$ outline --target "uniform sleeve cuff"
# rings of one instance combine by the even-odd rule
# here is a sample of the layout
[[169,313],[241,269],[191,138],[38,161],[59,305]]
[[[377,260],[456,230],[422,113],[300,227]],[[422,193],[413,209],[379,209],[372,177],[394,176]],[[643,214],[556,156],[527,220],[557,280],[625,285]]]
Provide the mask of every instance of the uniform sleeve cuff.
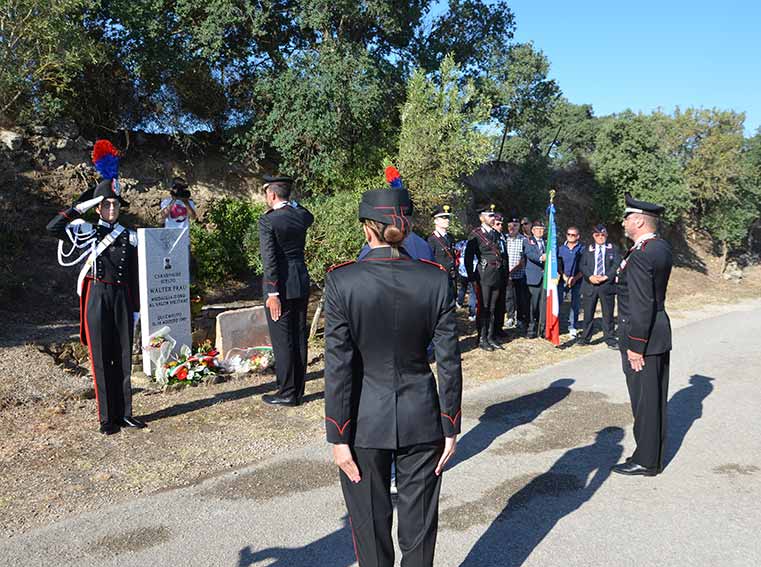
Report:
[[451,437],[460,433],[461,429],[461,410],[459,410],[452,416],[443,412],[441,414],[441,421],[443,432],[446,437]]

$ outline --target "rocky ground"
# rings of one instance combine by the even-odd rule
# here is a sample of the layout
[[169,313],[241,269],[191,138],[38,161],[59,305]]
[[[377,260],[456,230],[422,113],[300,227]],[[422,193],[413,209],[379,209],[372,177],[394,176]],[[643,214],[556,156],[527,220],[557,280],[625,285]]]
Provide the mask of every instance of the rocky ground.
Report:
[[[3,329],[0,364],[0,458],[4,466],[0,482],[0,532],[8,537],[64,517],[143,494],[194,483],[199,479],[293,450],[323,435],[323,376],[320,344],[312,345],[305,405],[294,409],[266,407],[258,398],[275,387],[273,374],[250,375],[220,384],[190,388],[167,394],[143,384],[134,395],[135,414],[149,421],[150,428],[140,431],[127,430],[108,438],[98,434],[95,403],[87,393],[92,380],[86,373],[86,364],[70,335],[77,332],[74,320],[39,326],[17,321]],[[569,341],[557,349],[545,341],[513,337],[500,352],[486,353],[475,348],[473,326],[461,312],[461,342],[466,388],[509,375],[516,376],[605,346],[573,347]],[[679,319],[680,311],[761,295],[761,268],[748,269],[741,283],[733,283],[677,267],[673,276],[669,306],[673,318]],[[75,365],[79,356],[84,367]]]

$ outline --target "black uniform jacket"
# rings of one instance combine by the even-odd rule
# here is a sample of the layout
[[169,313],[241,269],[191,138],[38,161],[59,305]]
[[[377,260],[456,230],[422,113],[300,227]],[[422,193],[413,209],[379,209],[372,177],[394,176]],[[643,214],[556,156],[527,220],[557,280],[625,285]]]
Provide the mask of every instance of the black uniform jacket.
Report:
[[603,258],[604,266],[604,274],[609,277],[604,283],[598,284],[592,284],[588,278],[595,274],[596,250],[596,244],[584,246],[579,263],[579,268],[583,275],[582,293],[589,293],[593,288],[597,288],[601,293],[615,293],[616,289],[615,279],[616,273],[621,262],[621,256],[617,248],[611,243],[605,243],[604,254]]
[[[392,449],[416,444],[433,442],[460,432],[462,381],[461,360],[456,327],[454,296],[446,272],[432,262],[412,259],[402,250],[401,257],[393,258],[389,247],[374,248],[361,260],[336,267],[327,274],[325,288],[325,400],[327,440],[331,443],[346,443],[365,448]],[[432,341],[434,346],[437,366],[438,388],[428,361],[427,347]]]
[[315,220],[313,216],[305,207],[287,205],[277,209],[272,209],[260,217],[259,222],[260,249],[263,265],[263,293],[266,299],[267,293],[279,293],[282,299],[304,298],[309,294],[310,282],[304,257],[307,230]]
[[654,355],[670,351],[672,347],[670,321],[665,309],[665,298],[672,265],[672,251],[669,243],[659,238],[652,238],[641,242],[629,250],[618,270],[617,279],[617,287],[619,307],[619,331],[621,347],[645,355]]
[[446,269],[445,270],[449,273],[450,277],[454,277],[456,272],[456,258],[454,245],[456,240],[448,233],[442,237],[435,232],[428,238],[428,243],[434,253],[434,260]]
[[[498,240],[499,234],[496,230],[486,231],[481,226],[471,231],[465,250],[465,265],[469,281],[480,281],[483,285],[492,286],[499,286],[503,281],[508,263],[506,254],[502,251]],[[478,259],[477,272],[473,272],[473,261],[474,257]]]
[[[92,270],[88,271],[80,298],[80,340],[86,345],[86,334],[84,330],[83,314],[90,282],[94,280],[109,284],[127,286],[131,311],[139,312],[139,283],[137,241],[136,233],[126,228],[113,243],[106,248],[96,259],[94,274]],[[67,228],[72,221],[82,216],[74,207],[57,214],[47,225],[47,231],[54,236],[68,243]],[[97,244],[111,233],[114,227],[102,220],[94,225],[95,231],[94,239]],[[75,257],[87,249],[75,252]],[[78,264],[76,269],[80,269],[84,264]]]

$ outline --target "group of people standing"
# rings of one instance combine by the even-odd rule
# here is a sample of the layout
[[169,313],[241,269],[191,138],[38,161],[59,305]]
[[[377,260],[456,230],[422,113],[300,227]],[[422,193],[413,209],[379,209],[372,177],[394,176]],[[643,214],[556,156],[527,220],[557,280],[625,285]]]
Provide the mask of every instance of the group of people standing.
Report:
[[[332,267],[325,278],[325,424],[348,510],[358,562],[363,567],[393,567],[394,547],[391,531],[394,505],[390,492],[392,469],[396,469],[398,528],[403,567],[433,566],[442,472],[455,451],[462,423],[462,369],[456,317],[459,264],[454,241],[448,233],[451,211],[445,206],[433,212],[436,229],[426,243],[412,232],[413,202],[399,181],[395,187],[366,191],[357,212],[366,246],[359,259]],[[570,226],[562,252],[564,292],[572,295],[580,283],[587,306],[602,300],[604,313],[613,314],[608,290],[617,285],[620,293],[620,349],[635,420],[636,452],[612,470],[621,474],[654,476],[662,471],[671,334],[664,304],[671,263],[670,245],[655,235],[656,219],[664,208],[628,197],[623,227],[634,244],[622,259],[607,241],[605,227],[594,227],[594,245],[579,245],[579,231]],[[102,433],[110,433],[122,426],[145,427],[132,414],[129,378],[133,315],[137,312],[135,236],[117,222],[121,206],[125,206],[116,178],[107,178],[70,208],[58,213],[47,229],[62,240],[68,240],[88,258],[82,270],[81,308],[84,341],[90,347]],[[278,391],[262,400],[271,405],[296,406],[303,402],[307,355],[306,313],[311,285],[304,258],[306,235],[315,217],[291,198],[293,178],[266,177],[264,188],[269,211],[259,219],[260,246],[264,267],[263,292],[275,359]],[[528,224],[511,217],[506,236],[499,230],[504,221],[491,206],[480,211],[481,225],[472,231],[464,248],[465,274],[478,300],[476,317],[482,349],[502,348],[496,340],[504,317],[525,317],[529,336],[541,333],[542,305],[541,280],[546,253],[541,222],[529,223],[530,236],[519,231]],[[99,215],[95,226],[84,222],[80,217],[93,206]],[[435,378],[428,360],[431,347],[438,367]],[[424,258],[426,248],[437,261]]]
[[[527,218],[505,217],[491,205],[479,211],[480,225],[471,231],[467,240],[456,241],[449,233],[451,211],[448,205],[434,210],[435,229],[428,241],[434,253],[435,260],[446,268],[456,290],[457,308],[464,308],[466,292],[469,296],[469,319],[476,322],[479,348],[488,351],[504,349],[499,339],[507,337],[506,329],[517,328],[531,339],[544,336],[545,310],[544,271],[546,258],[545,223],[540,219],[531,221]],[[559,282],[558,289],[560,303],[570,296],[568,332],[578,345],[588,345],[594,332],[594,322],[597,305],[601,304],[603,338],[610,348],[618,349],[614,326],[615,286],[614,277],[622,257],[616,246],[608,241],[608,232],[604,225],[598,224],[591,230],[592,244],[581,243],[581,231],[575,226],[568,227],[564,243],[558,247]],[[580,320],[583,303],[583,326]]]

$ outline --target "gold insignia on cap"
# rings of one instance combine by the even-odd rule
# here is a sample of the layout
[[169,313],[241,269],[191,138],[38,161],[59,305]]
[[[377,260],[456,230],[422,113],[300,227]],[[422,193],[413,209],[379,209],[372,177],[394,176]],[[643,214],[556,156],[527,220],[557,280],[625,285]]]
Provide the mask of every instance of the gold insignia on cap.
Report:
[[490,206],[490,210],[493,212],[494,212],[496,207],[495,204],[492,203]]
[[443,206],[443,210],[445,213],[449,213],[450,211],[450,207],[449,205],[445,205]]

